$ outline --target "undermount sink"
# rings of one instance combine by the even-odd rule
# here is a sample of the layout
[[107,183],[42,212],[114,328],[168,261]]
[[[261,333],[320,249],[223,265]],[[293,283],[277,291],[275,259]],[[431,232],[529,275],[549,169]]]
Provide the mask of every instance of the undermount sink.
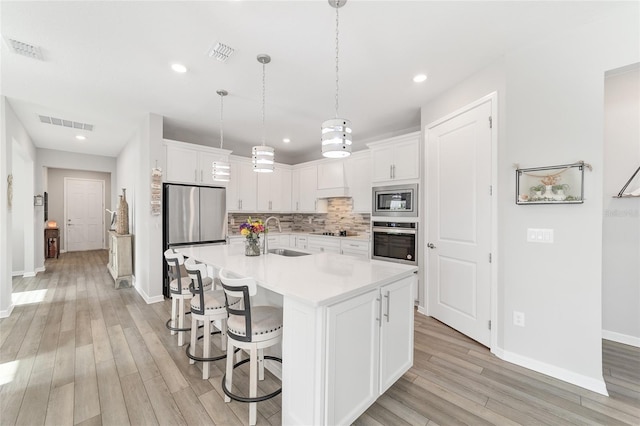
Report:
[[273,249],[269,249],[268,252],[274,254],[289,257],[293,257],[304,256],[309,255],[309,253],[301,252],[283,248],[275,248]]

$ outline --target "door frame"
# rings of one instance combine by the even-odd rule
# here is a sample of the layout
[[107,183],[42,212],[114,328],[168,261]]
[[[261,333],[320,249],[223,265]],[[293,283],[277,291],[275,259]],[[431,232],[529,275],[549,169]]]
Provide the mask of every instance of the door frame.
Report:
[[[500,325],[498,321],[499,306],[498,291],[498,270],[499,258],[498,235],[498,144],[499,123],[498,110],[498,92],[494,91],[485,96],[462,107],[424,126],[424,157],[425,181],[422,187],[421,195],[423,199],[422,207],[424,214],[423,232],[424,232],[423,244],[429,241],[428,228],[428,212],[429,202],[426,182],[427,170],[429,166],[427,145],[429,130],[447,121],[473,109],[487,102],[491,103],[492,128],[491,137],[491,189],[492,193],[491,202],[491,236],[490,247],[491,251],[490,306],[491,327],[490,332],[490,351],[494,353],[498,352],[498,333]],[[424,308],[426,315],[430,316],[427,300],[429,287],[428,273],[424,273]],[[428,268],[428,250],[422,250],[421,260],[423,265]]]
[[[61,246],[59,249],[61,253],[67,252],[68,237],[67,216],[68,215],[67,208],[67,184],[69,180],[75,180],[96,182],[100,182],[101,186],[102,196],[102,201],[101,210],[105,210],[105,181],[97,179],[84,178],[76,177],[63,177],[63,208],[64,216],[63,220],[64,232],[64,251]],[[105,216],[103,212],[101,223],[102,250],[106,248],[105,241]]]

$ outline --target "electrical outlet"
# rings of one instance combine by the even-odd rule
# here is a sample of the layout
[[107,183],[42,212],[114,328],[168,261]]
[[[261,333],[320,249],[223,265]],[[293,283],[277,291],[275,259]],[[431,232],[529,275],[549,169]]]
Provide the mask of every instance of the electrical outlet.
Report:
[[513,311],[513,321],[514,325],[522,327],[526,326],[525,325],[525,316],[523,312]]
[[312,220],[313,220],[312,216],[309,216],[308,221],[309,224],[312,224]]
[[235,225],[234,217],[232,216],[230,219],[230,225]]

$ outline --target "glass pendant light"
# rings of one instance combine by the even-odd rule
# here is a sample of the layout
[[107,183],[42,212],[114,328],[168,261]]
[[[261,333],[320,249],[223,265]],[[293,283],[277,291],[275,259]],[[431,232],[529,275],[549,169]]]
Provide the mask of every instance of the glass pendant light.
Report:
[[[230,178],[230,163],[226,161],[222,160],[216,160],[212,162],[212,180],[220,182],[229,182]],[[219,90],[216,92],[220,97],[221,106],[220,113],[220,148],[223,149],[223,102],[224,96],[228,96],[228,92],[225,90]]]
[[347,0],[328,0],[329,4],[336,9],[336,69],[335,118],[327,120],[322,123],[322,133],[321,137],[322,143],[322,153],[324,157],[337,158],[347,157],[351,154],[352,138],[352,132],[350,119],[339,118],[338,112],[339,106],[339,8],[345,5]]
[[257,56],[257,60],[261,63],[263,68],[262,79],[262,145],[252,147],[252,156],[253,170],[256,172],[274,172],[274,163],[275,157],[274,148],[265,145],[265,84],[265,65],[271,61],[270,55],[261,54]]

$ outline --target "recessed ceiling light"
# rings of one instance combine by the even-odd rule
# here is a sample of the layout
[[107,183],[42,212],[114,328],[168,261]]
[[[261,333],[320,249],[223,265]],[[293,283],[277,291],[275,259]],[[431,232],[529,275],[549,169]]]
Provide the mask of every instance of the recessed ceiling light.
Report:
[[415,76],[414,75],[413,81],[417,83],[426,81],[427,79],[427,75],[425,74],[419,74]]
[[75,136],[77,140],[82,140],[80,141],[86,140],[86,136],[82,135],[77,135]]
[[171,67],[175,72],[180,73],[185,73],[187,70],[186,66],[183,65],[178,63],[175,63],[171,65]]
[[288,138],[284,138],[283,141],[283,143],[289,143],[291,140]]

